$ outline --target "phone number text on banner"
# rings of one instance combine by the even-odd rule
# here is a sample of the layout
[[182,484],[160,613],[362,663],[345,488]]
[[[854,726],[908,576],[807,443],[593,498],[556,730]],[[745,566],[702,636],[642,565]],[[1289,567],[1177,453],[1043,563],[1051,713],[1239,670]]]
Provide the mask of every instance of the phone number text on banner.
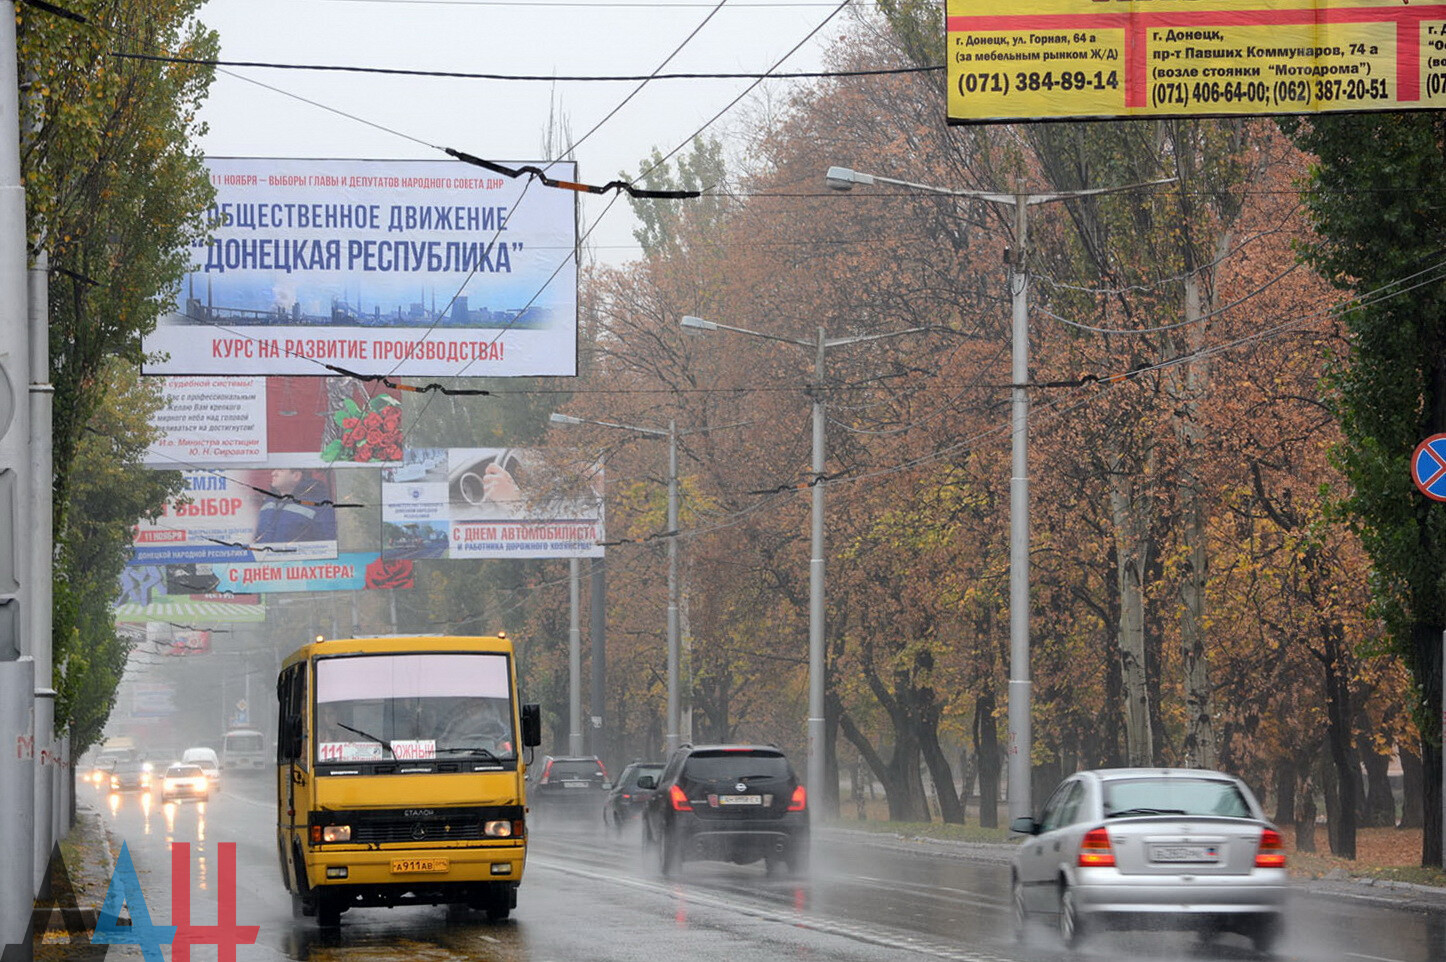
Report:
[[1397,0],[989,0],[948,0],[947,34],[948,120],[955,124],[1024,120],[1243,115],[1446,108],[1446,4],[1407,5]]

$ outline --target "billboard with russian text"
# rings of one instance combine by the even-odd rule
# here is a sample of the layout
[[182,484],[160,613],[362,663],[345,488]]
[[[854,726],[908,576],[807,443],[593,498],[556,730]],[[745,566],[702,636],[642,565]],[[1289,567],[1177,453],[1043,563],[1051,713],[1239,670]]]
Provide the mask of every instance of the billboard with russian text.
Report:
[[1446,108],[1446,4],[1409,4],[1396,0],[947,0],[947,105],[950,124],[1031,120],[1284,114]]
[[144,457],[147,467],[172,470],[239,467],[298,468],[381,466],[400,462],[402,447],[401,403],[396,392],[379,384],[345,377],[264,377],[240,378],[175,376],[160,378],[162,405],[150,419],[157,436]]
[[223,565],[213,564],[210,571],[216,580],[216,591],[242,593],[306,592],[317,591],[348,591],[377,588],[413,588],[411,562],[386,562],[375,552],[342,552],[333,559],[320,561],[285,561],[269,563]]
[[[147,374],[224,376],[359,374],[369,376],[417,377],[574,375],[576,370],[576,194],[491,174],[457,161],[415,161],[212,158],[207,163],[217,200],[208,214],[208,236],[197,244],[173,312],[163,316],[145,342]],[[576,180],[575,163],[557,162],[547,167],[557,178]]]
[[279,468],[271,470],[217,471],[182,471],[187,490],[167,503],[156,520],[142,519],[135,527],[132,564],[145,566],[264,561],[301,561],[335,558],[338,552],[334,484],[330,471]]
[[573,454],[518,448],[421,449],[405,449],[402,466],[382,469],[383,552],[388,559],[557,558],[602,557],[604,527],[601,465]]

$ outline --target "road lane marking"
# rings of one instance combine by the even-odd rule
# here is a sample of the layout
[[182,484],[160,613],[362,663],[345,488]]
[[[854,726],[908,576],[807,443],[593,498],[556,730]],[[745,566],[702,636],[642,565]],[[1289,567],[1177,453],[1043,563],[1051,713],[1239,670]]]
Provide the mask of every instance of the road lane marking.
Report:
[[1387,957],[1382,957],[1348,952],[1346,955],[1353,958],[1368,960],[1371,962],[1403,962],[1403,960]]
[[763,920],[781,923],[808,930],[890,948],[903,949],[953,962],[1014,962],[1014,960],[984,952],[962,951],[940,944],[931,944],[917,937],[901,934],[891,937],[857,926],[833,920],[810,918],[766,908],[762,906],[720,898],[691,890],[680,892],[675,882],[654,882],[584,869],[548,858],[529,857],[528,865],[603,882],[685,899],[688,903]]

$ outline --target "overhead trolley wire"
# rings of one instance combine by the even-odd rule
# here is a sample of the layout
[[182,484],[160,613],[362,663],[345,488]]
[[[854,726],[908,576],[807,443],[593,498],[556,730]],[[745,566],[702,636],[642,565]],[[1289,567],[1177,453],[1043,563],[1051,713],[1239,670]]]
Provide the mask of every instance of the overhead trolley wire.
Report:
[[837,77],[857,77],[936,73],[944,70],[943,65],[834,71],[756,72],[688,72],[645,74],[585,75],[546,74],[515,74],[318,64],[197,58],[118,51],[113,51],[112,56],[125,59],[226,68],[254,68],[280,70],[346,73],[507,82],[583,83],[630,82],[665,80],[718,80],[821,79]]

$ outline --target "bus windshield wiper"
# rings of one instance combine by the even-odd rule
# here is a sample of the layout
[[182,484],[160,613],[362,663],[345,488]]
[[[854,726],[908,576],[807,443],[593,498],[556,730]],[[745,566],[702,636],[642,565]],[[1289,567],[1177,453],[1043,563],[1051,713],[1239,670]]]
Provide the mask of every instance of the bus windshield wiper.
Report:
[[389,753],[394,754],[391,743],[386,740],[364,731],[343,723],[337,722],[338,727],[354,733],[379,744]]
[[435,749],[435,753],[479,753],[491,760],[500,763],[501,759],[491,751],[481,746],[472,747],[456,746],[451,746],[447,747],[439,747]]

